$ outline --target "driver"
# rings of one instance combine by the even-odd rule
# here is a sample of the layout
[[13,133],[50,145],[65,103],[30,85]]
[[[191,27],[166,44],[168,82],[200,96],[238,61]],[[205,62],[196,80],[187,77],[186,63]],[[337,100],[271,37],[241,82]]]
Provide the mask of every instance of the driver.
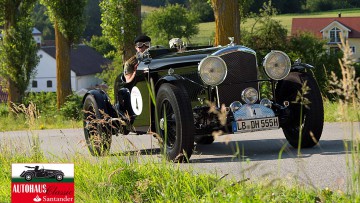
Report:
[[[130,122],[132,123],[134,118],[131,117],[133,115],[130,98],[130,92],[131,86],[130,82],[134,79],[138,64],[138,59],[137,61],[136,55],[134,55],[124,63],[124,73],[123,71],[124,78],[121,78],[122,74],[119,75],[115,82],[114,90],[115,92],[115,105],[118,110],[120,115],[124,118],[127,113],[131,118]],[[151,38],[145,35],[141,35],[136,37],[134,41],[135,47],[137,54],[142,53],[150,47]]]
[[[134,72],[135,72],[137,68],[138,62],[136,58],[136,55],[133,56],[125,62],[124,67],[124,73],[125,79],[127,83],[131,81],[135,76]],[[146,49],[150,47],[151,38],[145,35],[141,35],[137,37],[136,37],[134,41],[136,51],[139,53],[143,53]]]

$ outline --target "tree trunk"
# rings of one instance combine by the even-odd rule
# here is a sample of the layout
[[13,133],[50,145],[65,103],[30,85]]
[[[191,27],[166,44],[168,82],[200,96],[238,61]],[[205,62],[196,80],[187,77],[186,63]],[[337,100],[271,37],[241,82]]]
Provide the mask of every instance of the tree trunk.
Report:
[[240,41],[240,19],[239,4],[238,0],[210,0],[214,11],[216,29],[214,46],[230,44],[228,37],[234,37],[234,42],[239,45]]
[[59,110],[60,108],[65,102],[67,96],[72,94],[71,84],[71,80],[70,57],[70,45],[67,39],[60,31],[57,25],[57,23],[55,23],[55,32],[56,54],[56,65],[57,87],[57,109]]
[[[136,36],[134,36],[133,39],[129,40],[125,40],[123,50],[123,61],[125,61],[132,57],[136,52],[134,42],[134,40]],[[137,31],[136,30],[136,35],[140,35],[141,33],[141,1],[139,0],[132,0],[133,2],[136,6],[133,12],[133,15],[136,16],[136,20],[134,19],[135,20],[131,23],[136,23]],[[126,33],[126,29],[124,29],[125,31],[125,35]],[[137,22],[134,22],[135,21]]]
[[9,78],[8,77],[7,82],[8,88],[7,86],[8,92],[8,96],[7,103],[9,108],[12,108],[12,103],[17,103],[18,105],[21,101],[21,98],[20,93],[16,85],[16,83]]

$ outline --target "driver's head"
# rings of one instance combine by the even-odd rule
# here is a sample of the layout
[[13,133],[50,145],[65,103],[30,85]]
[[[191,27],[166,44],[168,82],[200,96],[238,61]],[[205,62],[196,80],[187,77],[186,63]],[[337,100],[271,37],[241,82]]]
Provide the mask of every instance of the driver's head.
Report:
[[134,41],[135,45],[135,50],[136,48],[137,52],[139,52],[143,53],[146,49],[150,47],[151,38],[145,35],[141,35],[137,37],[136,37]]

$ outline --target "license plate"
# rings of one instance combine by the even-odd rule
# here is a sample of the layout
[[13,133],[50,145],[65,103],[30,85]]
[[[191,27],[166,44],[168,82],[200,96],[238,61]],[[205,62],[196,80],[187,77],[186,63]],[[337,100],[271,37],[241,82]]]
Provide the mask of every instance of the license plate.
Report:
[[277,129],[279,128],[279,124],[278,117],[270,117],[272,118],[267,118],[255,119],[239,121],[233,123],[233,131],[236,132],[242,132],[261,131],[266,130]]

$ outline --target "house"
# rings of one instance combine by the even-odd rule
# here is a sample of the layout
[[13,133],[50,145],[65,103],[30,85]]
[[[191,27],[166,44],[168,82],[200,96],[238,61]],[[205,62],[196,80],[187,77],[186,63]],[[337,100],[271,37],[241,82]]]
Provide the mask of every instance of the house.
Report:
[[341,17],[341,13],[339,16],[334,18],[293,18],[292,22],[292,26],[291,35],[295,35],[301,32],[309,32],[313,34],[320,39],[325,39],[327,42],[328,49],[335,52],[339,50],[338,44],[341,43],[340,38],[340,33],[342,33],[345,38],[348,39],[349,45],[353,53],[353,57],[359,61],[360,61],[360,17]]
[[[110,60],[107,59],[90,47],[85,45],[78,45],[77,47],[72,49],[70,55],[71,82],[72,90],[77,91],[94,87],[102,83],[102,81],[94,75],[103,71],[102,66],[110,65]],[[49,46],[47,47],[41,47],[37,54],[40,58],[40,62],[36,68],[35,73],[30,82],[28,87],[28,91],[35,92],[56,92],[57,83],[56,76],[56,50],[55,46]]]

